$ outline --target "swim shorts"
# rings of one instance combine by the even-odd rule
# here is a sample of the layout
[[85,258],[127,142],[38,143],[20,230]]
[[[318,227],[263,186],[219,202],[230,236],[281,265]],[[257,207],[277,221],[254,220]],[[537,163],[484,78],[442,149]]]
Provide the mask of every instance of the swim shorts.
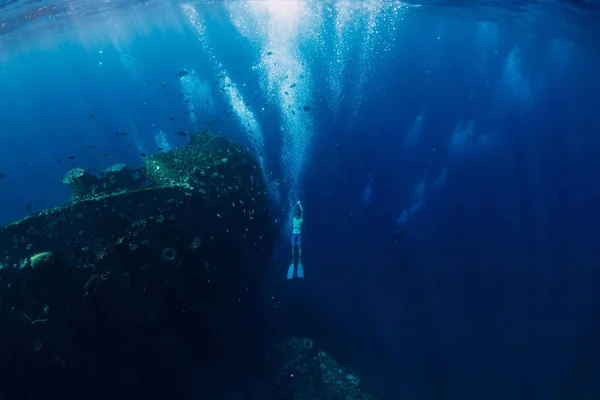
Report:
[[292,232],[291,241],[291,245],[294,246],[301,246],[301,234],[293,233]]

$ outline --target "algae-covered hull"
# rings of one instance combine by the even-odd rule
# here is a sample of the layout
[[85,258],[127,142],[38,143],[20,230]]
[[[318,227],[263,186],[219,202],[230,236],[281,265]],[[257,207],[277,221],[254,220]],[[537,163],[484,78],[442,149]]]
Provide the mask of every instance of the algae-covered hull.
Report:
[[[246,342],[261,328],[249,329],[257,312],[256,307],[259,278],[269,258],[275,229],[268,207],[266,188],[254,158],[230,141],[205,134],[194,138],[188,147],[148,158],[142,172],[134,179],[125,179],[131,188],[115,185],[115,173],[103,174],[86,186],[81,174],[70,174],[75,202],[44,211],[8,225],[0,230],[0,364],[5,379],[12,378],[0,390],[18,390],[17,384],[34,384],[41,388],[76,379],[81,385],[93,378],[88,374],[114,375],[113,363],[129,366],[130,384],[155,370],[148,370],[150,360],[175,375],[171,368],[205,352],[230,351],[244,345],[240,340],[239,330],[247,329]],[[163,348],[165,337],[178,338],[167,345],[168,350]],[[119,169],[121,176],[129,173],[126,169]]]

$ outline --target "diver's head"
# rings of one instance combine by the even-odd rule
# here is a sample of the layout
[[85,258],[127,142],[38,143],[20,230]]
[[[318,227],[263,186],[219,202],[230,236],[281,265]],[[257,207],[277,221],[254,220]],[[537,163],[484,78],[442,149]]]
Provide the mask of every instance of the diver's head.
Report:
[[299,218],[300,218],[302,213],[301,214],[301,210],[300,207],[296,205],[294,209],[294,217]]

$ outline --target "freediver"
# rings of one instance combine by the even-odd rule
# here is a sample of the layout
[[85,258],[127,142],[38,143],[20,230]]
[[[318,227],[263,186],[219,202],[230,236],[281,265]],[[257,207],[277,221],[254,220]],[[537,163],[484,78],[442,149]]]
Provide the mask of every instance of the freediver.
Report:
[[[302,252],[301,247],[302,239],[301,232],[301,228],[303,221],[303,209],[300,201],[297,201],[294,207],[293,216],[293,226],[291,238],[292,252],[292,260],[287,272],[287,279],[293,279],[295,267],[297,264],[297,270],[296,277],[302,279],[304,278],[303,266],[301,260],[301,256]],[[297,258],[295,257],[297,252]]]

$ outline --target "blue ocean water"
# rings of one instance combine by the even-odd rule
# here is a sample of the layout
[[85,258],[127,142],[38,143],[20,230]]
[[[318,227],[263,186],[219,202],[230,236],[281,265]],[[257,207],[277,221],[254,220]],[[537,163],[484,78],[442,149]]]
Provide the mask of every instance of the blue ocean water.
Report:
[[[121,162],[139,169],[147,155],[186,145],[190,133],[208,131],[241,143],[258,157],[281,232],[264,284],[265,310],[279,331],[307,334],[359,372],[366,387],[382,399],[597,399],[600,392],[600,245],[600,189],[599,170],[600,131],[597,121],[600,105],[600,14],[593,2],[536,2],[404,3],[378,0],[335,2],[269,1],[197,3],[171,2],[40,3],[0,2],[0,224],[70,201],[70,191],[61,183],[66,171],[76,166],[96,173]],[[291,210],[299,199],[305,208],[302,243],[305,281],[285,281],[290,254]],[[281,301],[290,305],[283,314],[275,306]]]

